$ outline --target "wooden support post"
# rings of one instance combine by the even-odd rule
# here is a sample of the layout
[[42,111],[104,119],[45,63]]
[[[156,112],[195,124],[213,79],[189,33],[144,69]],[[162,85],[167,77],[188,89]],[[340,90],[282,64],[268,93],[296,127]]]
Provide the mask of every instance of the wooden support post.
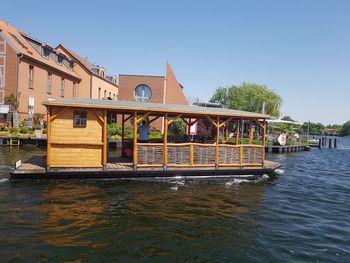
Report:
[[321,148],[322,144],[322,141],[320,137],[319,142],[318,148]]
[[243,145],[240,145],[240,166],[244,165],[243,164]]
[[216,128],[217,128],[216,139],[216,143],[215,160],[215,168],[217,169],[219,166],[219,148],[220,132],[220,128],[219,123],[220,125],[220,120],[219,116],[217,116],[216,123],[217,123]]
[[264,120],[262,130],[262,147],[263,145],[262,150],[262,165],[264,165],[265,156],[265,152],[266,138],[266,133],[267,127],[266,120]]
[[226,143],[228,143],[229,137],[229,127],[228,122],[225,127],[225,139]]
[[50,168],[51,160],[50,155],[51,157],[51,109],[49,106],[47,109],[47,170],[51,169]]
[[104,109],[103,118],[104,122],[103,120],[103,164],[102,162],[103,167],[105,167],[107,163],[107,131],[107,109]]
[[133,121],[133,169],[136,170],[137,170],[138,157],[137,137],[137,112],[135,111],[133,115],[134,116]]
[[167,170],[168,158],[168,144],[167,146],[168,138],[168,115],[166,112],[164,119],[164,134],[163,153],[163,169],[166,170]]
[[337,148],[337,138],[334,138],[334,148]]
[[122,143],[121,148],[121,155],[123,158],[124,154],[124,150],[125,144],[124,140],[125,132],[125,115],[123,112],[122,117],[122,125],[121,138],[122,140],[121,145]]
[[332,148],[332,139],[330,137],[329,142],[329,148]]
[[190,145],[190,161],[189,159],[190,166],[193,166],[194,162],[194,145],[192,142]]
[[239,139],[240,125],[240,120],[237,120],[236,135],[236,145],[238,145]]
[[249,142],[251,145],[253,141],[253,137],[252,124],[252,120],[250,120],[249,125]]

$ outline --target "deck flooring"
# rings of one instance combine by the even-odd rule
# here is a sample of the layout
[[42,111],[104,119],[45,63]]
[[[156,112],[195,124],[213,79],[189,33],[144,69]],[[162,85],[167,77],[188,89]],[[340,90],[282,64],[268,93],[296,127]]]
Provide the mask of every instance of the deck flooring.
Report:
[[[15,174],[28,173],[46,173],[46,156],[34,156],[22,163],[23,164],[14,171]],[[110,157],[105,169],[107,171],[133,171],[133,164],[130,159],[119,157]],[[218,170],[251,170],[259,168],[268,169],[274,169],[281,165],[280,164],[272,161],[265,160],[264,167],[259,166],[239,167],[226,166],[220,167],[219,166]],[[207,170],[211,170],[215,169],[212,165],[207,167],[168,167],[169,171]],[[137,171],[161,171],[164,169],[161,167],[139,167]]]

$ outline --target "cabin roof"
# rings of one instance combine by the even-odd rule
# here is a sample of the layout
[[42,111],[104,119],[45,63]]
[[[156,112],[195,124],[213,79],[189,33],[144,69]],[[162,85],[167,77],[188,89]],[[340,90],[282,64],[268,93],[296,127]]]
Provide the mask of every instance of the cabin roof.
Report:
[[174,114],[193,115],[191,116],[198,115],[222,116],[231,117],[244,117],[251,118],[268,119],[272,117],[269,115],[256,113],[244,111],[221,108],[205,107],[194,105],[183,105],[167,104],[151,103],[132,101],[101,100],[95,99],[90,99],[76,98],[74,99],[69,99],[55,100],[44,102],[43,101],[43,105],[48,106],[72,107],[87,108],[112,109],[128,112],[132,111],[145,112],[163,113]]

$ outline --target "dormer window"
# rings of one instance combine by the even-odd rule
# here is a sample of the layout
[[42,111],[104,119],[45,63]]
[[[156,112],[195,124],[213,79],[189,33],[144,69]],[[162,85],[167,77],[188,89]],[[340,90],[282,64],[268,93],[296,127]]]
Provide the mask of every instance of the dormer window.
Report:
[[63,65],[62,64],[64,58],[62,56],[58,56],[58,57],[57,61],[59,65]]
[[50,54],[50,50],[46,48],[43,48],[43,57],[47,59],[48,59]]
[[101,68],[99,71],[99,75],[104,78],[105,77],[105,73],[103,69]]

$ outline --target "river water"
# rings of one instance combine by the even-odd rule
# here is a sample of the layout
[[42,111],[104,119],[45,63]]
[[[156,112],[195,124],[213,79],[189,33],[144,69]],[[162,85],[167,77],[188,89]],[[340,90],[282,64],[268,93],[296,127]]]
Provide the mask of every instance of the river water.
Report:
[[338,149],[313,149],[309,152],[292,153],[284,155],[267,155],[268,159],[281,162],[283,166],[279,173],[254,182],[242,182],[235,180],[186,180],[181,179],[165,182],[121,181],[27,181],[15,182],[6,180],[15,160],[24,159],[34,154],[43,154],[43,150],[31,148],[11,149],[0,146],[0,262],[350,262],[350,139],[341,138]]

